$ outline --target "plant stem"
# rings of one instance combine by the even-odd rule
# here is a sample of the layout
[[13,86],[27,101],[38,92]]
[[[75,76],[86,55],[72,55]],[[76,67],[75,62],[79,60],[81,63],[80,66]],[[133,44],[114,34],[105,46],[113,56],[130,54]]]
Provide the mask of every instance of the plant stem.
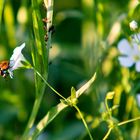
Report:
[[109,111],[109,110],[107,98],[105,98],[105,104],[107,111],[108,113]]
[[22,140],[27,140],[27,138],[29,134],[29,132],[32,127],[35,120],[36,116],[38,112],[39,106],[40,108],[40,103],[41,103],[44,91],[45,87],[42,87],[42,90],[40,96],[39,95],[37,99],[36,97],[33,107],[32,112],[30,117],[26,128],[22,137]]
[[102,139],[105,140],[106,140],[111,132],[113,128],[109,128],[109,129],[104,138]]
[[[140,117],[138,117],[125,121],[118,123],[117,126],[120,126],[134,121],[139,120],[140,120]],[[113,128],[112,126],[111,129],[110,127],[107,133],[103,139],[104,140],[106,140],[111,132],[112,130],[115,126],[115,124]]]
[[93,140],[93,138],[91,134],[87,124],[79,108],[75,105],[73,107],[77,110],[81,118],[86,129],[89,135],[90,139],[91,140]]
[[53,121],[54,118],[63,110],[67,107],[68,107],[68,105],[61,103],[57,104],[54,108],[53,106],[47,113],[39,122],[36,126],[35,131],[34,129],[32,136],[31,134],[30,139],[36,140],[38,136],[43,130],[46,126],[47,127],[48,124]]
[[47,86],[59,96],[63,99],[66,100],[68,100],[64,97],[58,92],[48,83],[44,77],[42,77],[42,75],[34,68],[33,67],[34,70],[38,75],[44,82]]
[[140,117],[138,117],[125,121],[121,122],[116,125],[120,126],[131,122],[138,120],[140,120]]
[[108,104],[108,100],[109,99],[105,98],[105,103],[106,109],[110,118],[111,118],[111,114]]

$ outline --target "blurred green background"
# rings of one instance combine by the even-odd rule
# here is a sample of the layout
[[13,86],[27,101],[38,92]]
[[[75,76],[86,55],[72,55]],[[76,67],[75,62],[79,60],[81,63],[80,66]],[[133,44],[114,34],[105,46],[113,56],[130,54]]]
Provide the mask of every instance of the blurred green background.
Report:
[[[121,67],[117,58],[118,54],[117,45],[118,41],[123,37],[127,37],[132,33],[129,28],[129,22],[134,19],[140,24],[140,10],[139,2],[136,0],[125,0],[121,1],[115,0],[72,0],[68,1],[64,0],[54,0],[54,12],[53,23],[56,30],[52,37],[52,47],[50,50],[50,56],[49,75],[48,79],[50,84],[65,97],[70,96],[70,90],[73,85],[77,89],[97,71],[97,78],[92,87],[85,94],[80,97],[78,105],[90,127],[94,140],[101,140],[105,135],[108,129],[107,123],[101,119],[104,111],[104,102],[105,96],[108,91],[115,91],[115,98],[110,103],[110,107],[114,104],[119,104],[119,108],[113,111],[113,115],[117,121],[121,121],[130,119],[140,115],[140,107],[135,96],[140,92],[140,75],[136,72],[134,68],[128,69]],[[31,112],[35,97],[34,75],[32,70],[19,69],[14,72],[14,79],[0,77],[0,140],[17,140],[21,137],[29,118]],[[26,43],[26,48],[24,51],[28,60],[31,61],[31,47],[34,43],[33,35],[32,16],[31,2],[28,0],[0,0],[0,60],[8,60],[10,57],[14,48],[24,42]],[[84,127],[84,126],[77,113],[73,108],[68,108],[59,114],[49,125],[38,139],[43,140],[88,140],[89,138]],[[140,121],[136,121],[136,122],[121,126],[112,132],[108,139],[113,140],[140,140]],[[36,123],[42,118],[51,107],[59,103],[59,97],[46,87],[45,93],[36,121]],[[43,1],[39,0],[40,9],[43,19],[45,16],[45,10],[43,7]]]

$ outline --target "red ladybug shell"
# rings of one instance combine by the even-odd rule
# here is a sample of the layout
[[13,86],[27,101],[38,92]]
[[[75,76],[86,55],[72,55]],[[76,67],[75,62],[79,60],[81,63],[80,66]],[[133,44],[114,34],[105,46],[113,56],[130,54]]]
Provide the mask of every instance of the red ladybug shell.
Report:
[[9,67],[9,61],[4,61],[0,62],[0,70],[7,70]]
[[1,62],[0,63],[0,75],[5,78],[5,77],[9,74],[5,71],[9,69],[9,61],[3,61]]

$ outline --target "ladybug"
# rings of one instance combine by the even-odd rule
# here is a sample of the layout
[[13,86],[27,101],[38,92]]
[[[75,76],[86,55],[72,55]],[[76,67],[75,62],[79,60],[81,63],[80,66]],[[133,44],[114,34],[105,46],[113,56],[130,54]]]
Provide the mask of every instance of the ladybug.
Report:
[[9,73],[8,71],[9,67],[9,61],[1,61],[0,64],[0,75],[5,78],[6,78]]

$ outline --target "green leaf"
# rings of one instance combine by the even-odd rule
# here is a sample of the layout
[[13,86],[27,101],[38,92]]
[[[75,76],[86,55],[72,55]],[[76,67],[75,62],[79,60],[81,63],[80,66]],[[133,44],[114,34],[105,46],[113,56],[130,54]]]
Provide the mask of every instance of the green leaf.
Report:
[[72,87],[71,90],[71,100],[75,99],[76,97],[76,91],[74,87]]
[[[48,124],[52,121],[53,121],[54,118],[63,110],[70,105],[70,106],[74,106],[76,104],[73,104],[73,103],[70,98],[71,98],[71,96],[66,99],[68,100],[61,100],[63,99],[59,100],[62,102],[60,103],[56,106],[50,109],[45,116],[37,125],[34,132],[33,131],[33,135],[31,137],[32,139],[36,139],[36,138]],[[81,94],[82,96],[82,94],[85,90],[89,88],[94,81],[96,76],[96,72],[91,79],[77,91],[76,90],[76,97],[78,97],[74,99],[76,99],[74,103],[78,102],[77,101],[77,99]],[[73,91],[71,92],[74,92],[75,89],[74,88],[70,89]],[[71,95],[74,96],[75,96],[75,95]],[[75,93],[71,93],[73,94]]]
[[59,113],[67,107],[69,106],[65,104],[61,102],[62,103],[60,103],[54,107],[49,110],[45,116],[37,125],[35,131],[34,131],[32,136],[30,136],[34,139],[38,136],[41,131],[54,119]]
[[78,90],[76,92],[76,98],[77,98],[83,94],[91,85],[95,80],[96,76],[96,72],[89,81],[85,84]]
[[60,102],[66,105],[69,105],[68,101],[61,99],[60,98]]
[[[47,78],[48,70],[48,57],[49,57],[48,53],[49,49],[48,51],[45,44],[44,35],[45,34],[44,32],[43,25],[41,17],[40,9],[39,8],[39,4],[37,0],[33,0],[31,1],[32,7],[32,12],[33,28],[35,41],[34,42],[36,43],[32,43],[32,51],[31,53],[33,62],[33,66],[40,72],[41,76]],[[23,135],[23,139],[27,139],[26,138],[29,133],[30,129],[33,125],[35,120],[41,103],[45,89],[46,86],[44,82],[42,82],[42,80],[35,72],[35,82],[36,94],[36,98],[34,102],[34,104],[31,115]]]
[[32,0],[32,6],[33,10],[32,14],[33,22],[33,27],[35,38],[36,45],[37,49],[37,53],[38,55],[36,59],[40,59],[37,64],[41,67],[40,68],[39,73],[41,70],[41,75],[42,73],[45,77],[47,73],[46,69],[48,69],[48,57],[49,51],[46,46],[44,38],[45,33],[44,29],[41,15],[38,2],[36,1],[38,0]]

